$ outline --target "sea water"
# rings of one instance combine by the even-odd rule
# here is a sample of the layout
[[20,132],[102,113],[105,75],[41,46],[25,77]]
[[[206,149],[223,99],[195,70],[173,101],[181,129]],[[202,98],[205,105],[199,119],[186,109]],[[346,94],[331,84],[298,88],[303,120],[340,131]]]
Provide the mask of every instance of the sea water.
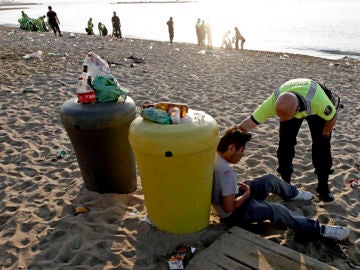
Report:
[[222,37],[227,30],[233,30],[236,25],[246,40],[244,47],[246,49],[300,54],[316,56],[331,59],[351,58],[360,60],[360,5],[360,1],[356,0],[211,0],[202,0],[190,2],[160,3],[154,0],[134,0],[134,2],[117,0],[52,0],[51,2],[43,0],[34,0],[35,5],[5,5],[16,1],[6,0],[0,0],[0,24],[4,25],[19,26],[18,20],[21,16],[22,9],[31,17],[36,18],[46,14],[48,5],[51,5],[59,17],[61,30],[67,32],[84,33],[89,17],[93,19],[95,33],[98,34],[97,27],[98,22],[102,22],[111,34],[112,30],[111,19],[114,10],[120,18],[123,37],[128,38],[139,38],[163,41],[169,41],[166,21],[173,16],[175,32],[174,42],[180,42],[197,43],[195,24],[198,17],[211,25],[213,36],[213,45],[219,47],[222,42]]

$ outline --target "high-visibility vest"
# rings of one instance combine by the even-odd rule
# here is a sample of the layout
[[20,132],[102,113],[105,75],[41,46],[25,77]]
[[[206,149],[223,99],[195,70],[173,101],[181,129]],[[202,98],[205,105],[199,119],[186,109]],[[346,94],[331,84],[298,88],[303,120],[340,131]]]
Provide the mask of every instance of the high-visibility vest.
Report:
[[311,115],[317,115],[325,120],[329,121],[334,117],[336,113],[336,109],[334,105],[325,93],[319,84],[309,79],[295,79],[286,82],[273,92],[273,94],[266,100],[256,109],[252,115],[252,118],[258,123],[263,123],[267,119],[271,117],[276,116],[275,103],[280,94],[287,92],[292,92],[297,94],[302,99],[305,106],[305,110],[296,113],[294,117],[299,119],[304,118]]

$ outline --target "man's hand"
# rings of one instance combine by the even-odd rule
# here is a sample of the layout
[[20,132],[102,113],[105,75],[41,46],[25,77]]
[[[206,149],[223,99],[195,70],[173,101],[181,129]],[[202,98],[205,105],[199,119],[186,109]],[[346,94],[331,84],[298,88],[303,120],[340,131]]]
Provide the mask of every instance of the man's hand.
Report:
[[329,136],[335,125],[337,120],[337,115],[335,115],[333,119],[329,121],[326,122],[323,129],[322,134],[324,136]]
[[243,132],[247,133],[251,130],[257,126],[257,124],[250,118],[252,117],[249,117],[244,120],[238,125],[237,124],[237,128]]
[[247,184],[240,182],[237,184],[239,189],[240,190],[244,192],[248,191],[249,190],[250,192],[250,188]]

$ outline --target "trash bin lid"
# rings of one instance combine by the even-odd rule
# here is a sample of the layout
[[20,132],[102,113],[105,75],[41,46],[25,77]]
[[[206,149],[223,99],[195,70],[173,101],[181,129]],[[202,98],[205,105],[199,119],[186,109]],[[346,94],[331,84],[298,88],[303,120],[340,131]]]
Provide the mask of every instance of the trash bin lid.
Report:
[[188,123],[168,125],[158,124],[142,118],[141,116],[137,117],[131,124],[129,130],[129,140],[133,148],[137,151],[156,156],[173,156],[188,155],[205,151],[208,149],[217,145],[219,138],[219,129],[215,120],[209,115],[203,112],[189,110],[192,121]]
[[89,130],[107,128],[120,125],[127,122],[131,122],[136,116],[136,106],[132,98],[128,96],[124,103],[110,102],[104,103],[82,104],[77,102],[77,98],[73,98],[65,102],[62,106],[60,112],[61,123],[67,128],[73,128],[79,130]]

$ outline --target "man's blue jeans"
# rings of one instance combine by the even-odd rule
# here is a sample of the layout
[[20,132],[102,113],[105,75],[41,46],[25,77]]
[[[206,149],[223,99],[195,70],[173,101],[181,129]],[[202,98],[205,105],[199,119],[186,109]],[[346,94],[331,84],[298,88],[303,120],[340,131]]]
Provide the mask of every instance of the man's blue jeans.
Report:
[[265,202],[264,200],[270,193],[277,194],[285,200],[289,200],[297,195],[298,191],[296,187],[289,184],[272,174],[270,174],[250,180],[243,181],[250,186],[251,197],[245,202],[245,204],[238,208],[228,217],[221,220],[221,221],[229,224],[242,226],[251,223],[269,220],[277,225],[286,227],[294,230],[302,235],[306,235],[312,238],[317,238],[320,234],[320,228],[319,221],[309,218],[289,209],[280,203],[270,202]]

